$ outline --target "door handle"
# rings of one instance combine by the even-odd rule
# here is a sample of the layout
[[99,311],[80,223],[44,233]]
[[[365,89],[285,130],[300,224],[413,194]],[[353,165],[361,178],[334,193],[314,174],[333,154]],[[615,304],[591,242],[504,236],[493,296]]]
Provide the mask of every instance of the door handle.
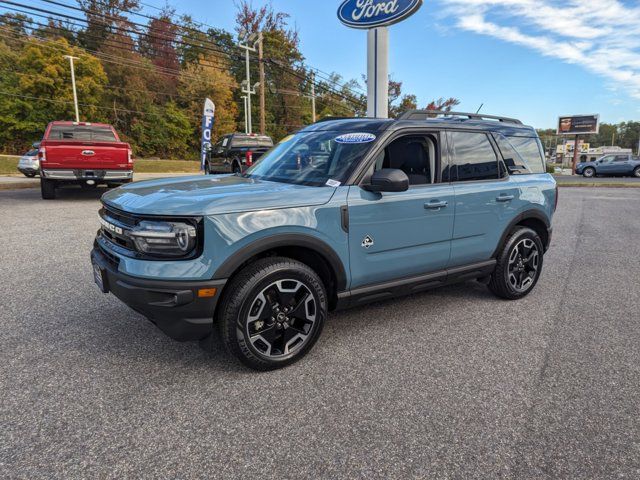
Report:
[[513,195],[501,195],[496,198],[496,200],[499,202],[507,202],[512,200],[516,197]]
[[442,208],[447,207],[448,203],[447,201],[439,201],[435,200],[424,204],[424,208],[427,209],[438,209]]

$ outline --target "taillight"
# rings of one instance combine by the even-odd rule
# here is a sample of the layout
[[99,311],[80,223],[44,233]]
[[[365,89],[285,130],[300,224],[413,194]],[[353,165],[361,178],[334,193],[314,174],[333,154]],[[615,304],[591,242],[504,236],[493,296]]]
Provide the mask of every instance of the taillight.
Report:
[[41,147],[38,152],[38,158],[40,162],[46,162],[46,151],[45,147]]
[[247,166],[251,166],[253,162],[253,154],[251,151],[247,151],[246,154],[246,164]]
[[127,159],[129,164],[131,164],[133,163],[132,154],[132,150],[130,149],[128,149],[128,155]]

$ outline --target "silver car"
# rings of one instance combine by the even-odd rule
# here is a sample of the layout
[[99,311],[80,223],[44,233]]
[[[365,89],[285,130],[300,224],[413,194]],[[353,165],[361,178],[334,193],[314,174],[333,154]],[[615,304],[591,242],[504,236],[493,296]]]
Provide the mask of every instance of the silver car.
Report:
[[18,164],[18,170],[26,176],[31,178],[36,176],[39,172],[40,167],[39,163],[38,154],[38,148],[37,144],[32,145],[34,148],[30,150],[21,157],[20,158]]

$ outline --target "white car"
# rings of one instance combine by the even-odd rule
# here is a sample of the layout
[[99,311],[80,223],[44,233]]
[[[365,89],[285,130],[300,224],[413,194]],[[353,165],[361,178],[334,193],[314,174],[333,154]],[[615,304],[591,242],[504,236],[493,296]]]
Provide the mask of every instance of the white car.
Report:
[[35,148],[31,149],[20,158],[18,164],[18,170],[26,176],[31,178],[36,176],[39,172],[40,167],[39,163],[38,154],[38,148],[34,146]]

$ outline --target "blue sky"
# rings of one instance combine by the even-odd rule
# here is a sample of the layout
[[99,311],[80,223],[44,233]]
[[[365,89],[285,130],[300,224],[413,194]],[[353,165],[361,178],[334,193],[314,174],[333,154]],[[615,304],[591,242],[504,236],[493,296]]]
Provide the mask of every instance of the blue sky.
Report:
[[[600,113],[602,122],[618,122],[640,118],[640,7],[638,2],[623,2],[616,0],[566,0],[562,2],[547,0],[425,0],[423,7],[411,18],[390,28],[390,71],[395,79],[403,81],[405,93],[416,93],[421,105],[437,97],[455,96],[461,100],[460,111],[474,111],[484,102],[483,112],[517,117],[538,128],[555,127],[558,115]],[[336,71],[346,79],[359,78],[366,72],[366,32],[347,28],[339,23],[335,13],[341,1],[272,0],[274,9],[291,14],[290,22],[299,28],[302,50],[308,64],[326,72]],[[175,3],[178,13],[190,13],[197,21],[231,30],[234,24],[235,7],[232,0],[182,0]],[[163,1],[145,0],[147,4],[162,6]],[[263,0],[253,0],[256,7],[263,4]]]

